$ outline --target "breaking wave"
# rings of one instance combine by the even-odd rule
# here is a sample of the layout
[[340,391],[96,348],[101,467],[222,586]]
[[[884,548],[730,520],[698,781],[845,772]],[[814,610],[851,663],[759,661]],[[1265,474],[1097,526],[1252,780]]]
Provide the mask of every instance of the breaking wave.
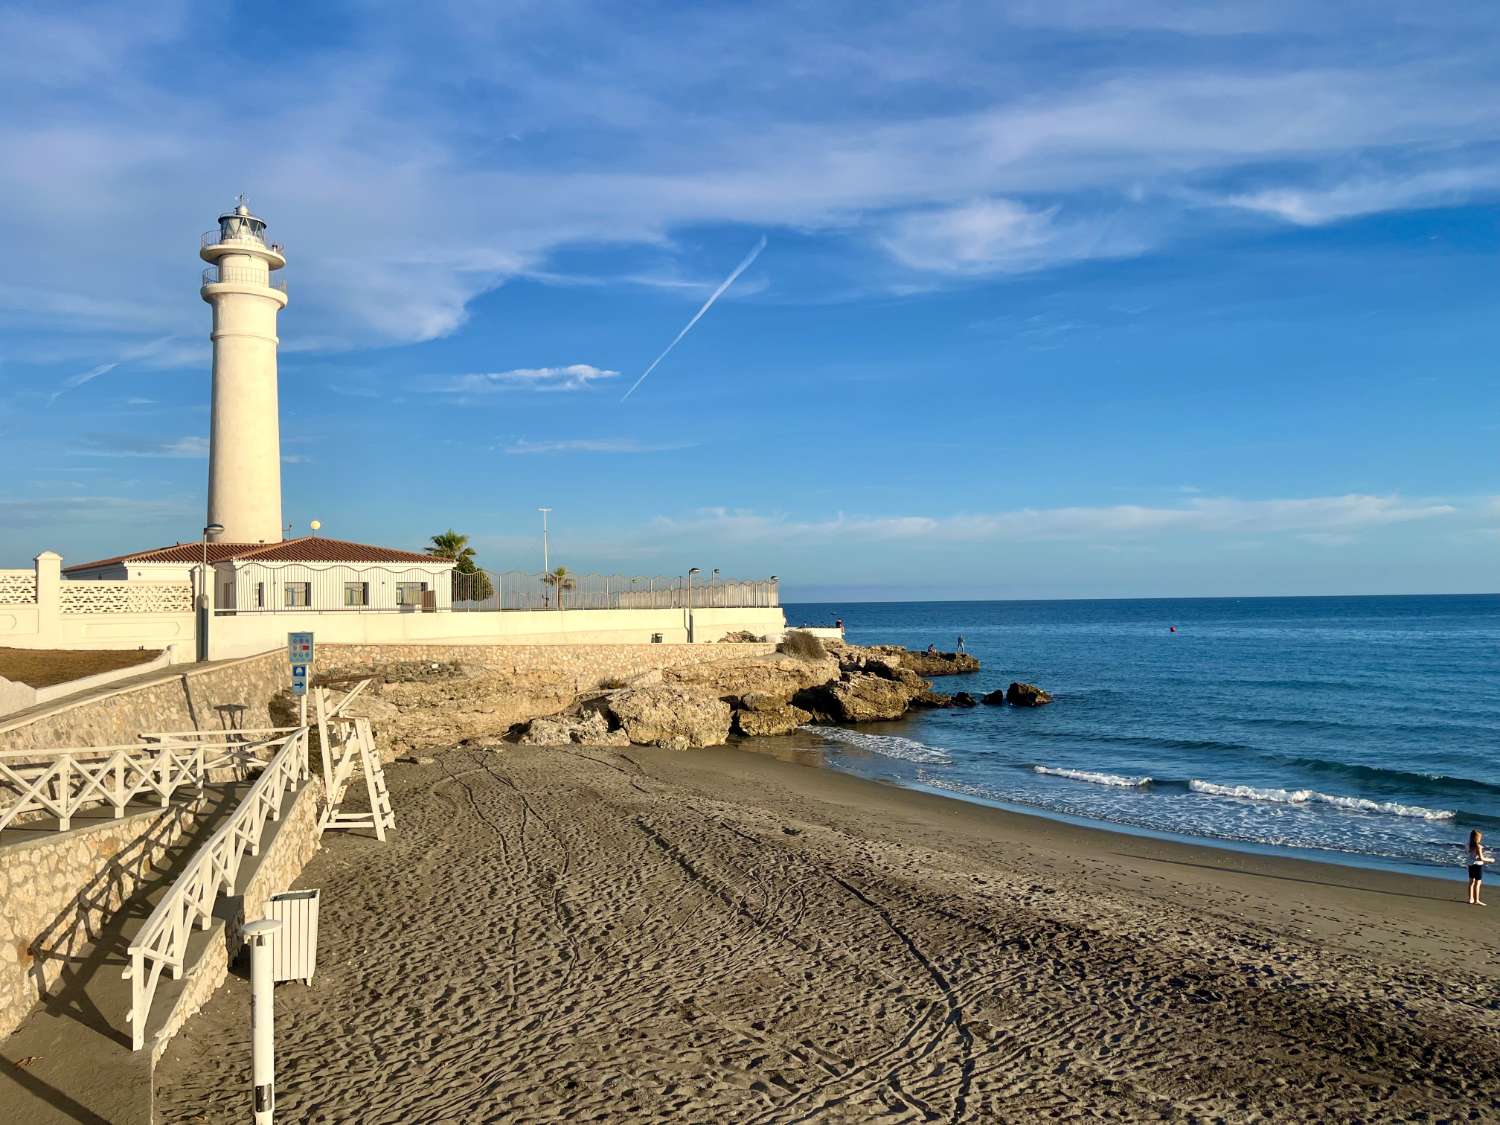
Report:
[[1438,810],[1390,801],[1375,801],[1364,798],[1326,794],[1310,789],[1259,788],[1247,785],[1227,785],[1195,779],[1189,782],[1189,789],[1201,794],[1292,805],[1324,804],[1348,810],[1376,813],[1434,821],[1455,819],[1455,810]]
[[1077,781],[1122,788],[1137,788],[1150,785],[1153,780],[1149,777],[1116,775],[1108,773],[1036,765],[1031,768],[1038,774],[1064,778]]
[[826,738],[831,739],[870,753],[890,758],[925,764],[949,764],[952,760],[949,754],[942,750],[902,736],[876,734],[846,728],[817,726],[809,729]]

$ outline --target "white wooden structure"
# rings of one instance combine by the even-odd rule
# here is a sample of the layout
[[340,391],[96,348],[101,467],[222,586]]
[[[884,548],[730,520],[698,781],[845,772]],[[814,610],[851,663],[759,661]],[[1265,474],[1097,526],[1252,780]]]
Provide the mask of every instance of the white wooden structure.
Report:
[[[130,963],[123,975],[131,981],[132,1001],[128,1019],[132,1026],[132,1049],[144,1047],[147,1018],[162,972],[169,969],[175,980],[184,972],[188,942],[195,924],[206,930],[212,924],[213,910],[220,893],[233,891],[244,856],[257,856],[267,821],[278,819],[284,794],[297,789],[308,776],[308,730],[304,726],[288,734],[230,817],[197,853],[154,910],[129,947]],[[165,742],[160,745],[166,750],[176,744]]]
[[2,751],[0,755],[0,829],[10,826],[22,814],[50,814],[57,818],[59,832],[70,829],[72,816],[88,805],[109,804],[117,818],[123,816],[127,805],[142,794],[155,793],[166,808],[175,792],[183,787],[202,788],[206,769],[203,745],[164,744]]
[[[328,802],[320,827],[320,833],[331,829],[373,828],[378,840],[385,841],[387,829],[394,827],[395,820],[383,771],[368,719],[350,716],[346,710],[371,683],[367,678],[334,703],[327,688],[316,688],[317,717]],[[363,776],[369,804],[369,811],[345,811],[342,806],[356,771]]]

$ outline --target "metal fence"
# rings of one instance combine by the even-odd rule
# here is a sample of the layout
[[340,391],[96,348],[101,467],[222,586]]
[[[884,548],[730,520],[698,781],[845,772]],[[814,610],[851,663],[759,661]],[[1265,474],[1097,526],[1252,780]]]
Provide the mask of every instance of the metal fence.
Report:
[[471,574],[453,573],[452,609],[457,612],[610,609],[641,609],[778,607],[779,587],[775,578],[758,580],[726,579],[715,576],[638,576],[595,574],[504,572],[477,570]]

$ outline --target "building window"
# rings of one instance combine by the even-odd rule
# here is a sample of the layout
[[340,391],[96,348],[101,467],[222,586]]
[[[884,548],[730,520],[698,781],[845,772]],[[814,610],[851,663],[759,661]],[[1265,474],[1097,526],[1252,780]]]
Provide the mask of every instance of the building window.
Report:
[[396,588],[397,606],[403,606],[410,605],[420,607],[424,604],[424,597],[429,585],[425,582],[408,581],[410,582],[398,582]]
[[369,605],[369,582],[356,582],[344,583],[344,607],[363,607]]
[[311,584],[307,582],[291,582],[285,584],[285,605],[289,608],[306,608],[310,606],[310,590]]
[[265,609],[265,584],[259,581],[256,585],[256,607],[260,609]]

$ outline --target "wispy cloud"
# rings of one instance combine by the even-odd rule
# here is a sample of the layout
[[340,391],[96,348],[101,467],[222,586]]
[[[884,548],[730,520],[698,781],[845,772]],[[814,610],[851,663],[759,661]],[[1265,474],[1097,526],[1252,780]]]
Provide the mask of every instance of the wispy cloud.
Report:
[[1175,533],[1240,536],[1289,532],[1325,536],[1340,535],[1396,524],[1445,518],[1460,513],[1460,507],[1444,500],[1407,500],[1399,496],[1354,495],[1258,500],[1202,497],[1177,506],[1122,505],[1016,509],[1007,511],[943,516],[909,515],[868,516],[840,514],[822,519],[800,520],[724,508],[706,509],[687,521],[660,517],[655,526],[664,530],[700,530],[734,540],[761,540],[768,536],[822,540],[839,539],[874,541],[1023,541],[1139,538]]
[[104,495],[82,496],[54,496],[36,498],[0,500],[0,524],[18,528],[29,528],[72,525],[80,523],[133,523],[181,517],[197,509],[191,503],[181,500],[146,499]]
[[445,394],[465,396],[485,395],[518,391],[547,392],[561,392],[585,390],[597,383],[619,377],[619,371],[603,369],[587,364],[574,364],[560,367],[522,368],[490,373],[473,373],[435,378],[435,390]]
[[694,443],[676,442],[646,443],[631,438],[611,439],[571,439],[536,441],[518,439],[503,447],[506,453],[514,455],[569,453],[610,454],[642,454],[663,452],[691,448]]
[[198,458],[206,458],[209,453],[209,438],[201,436],[186,436],[170,439],[145,439],[124,435],[89,435],[82,439],[82,444],[70,452],[81,455],[107,457]]

